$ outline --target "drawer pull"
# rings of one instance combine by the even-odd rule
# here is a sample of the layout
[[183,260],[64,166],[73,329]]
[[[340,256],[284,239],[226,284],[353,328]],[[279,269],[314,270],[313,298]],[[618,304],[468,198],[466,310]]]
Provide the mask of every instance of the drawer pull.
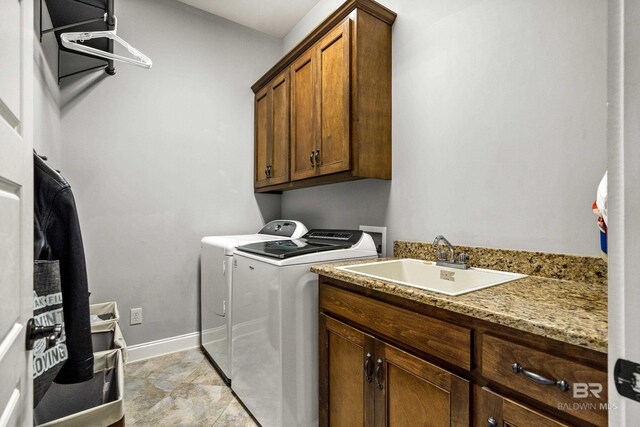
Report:
[[493,417],[489,417],[487,420],[487,426],[490,427],[498,427],[498,423],[496,419]]
[[545,385],[549,385],[558,386],[561,391],[565,392],[569,390],[570,386],[568,382],[564,380],[555,380],[547,378],[539,374],[529,371],[525,370],[521,365],[516,362],[512,365],[512,369],[516,374],[521,373],[527,378],[537,383]]
[[371,363],[372,355],[371,353],[367,353],[366,358],[364,364],[364,370],[366,381],[369,383],[373,382],[372,381]]
[[381,381],[381,373],[383,361],[379,358],[377,361],[377,364],[375,372],[376,380],[376,384],[377,388],[381,390],[383,389],[383,385]]

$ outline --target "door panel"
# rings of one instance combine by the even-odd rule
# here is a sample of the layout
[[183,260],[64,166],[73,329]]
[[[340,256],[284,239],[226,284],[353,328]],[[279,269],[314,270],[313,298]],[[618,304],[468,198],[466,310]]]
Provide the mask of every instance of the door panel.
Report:
[[32,361],[30,352],[25,351],[25,324],[32,314],[33,300],[33,146],[32,138],[33,1],[2,0],[0,19],[0,287],[2,294],[0,301],[0,426],[32,426]]
[[21,190],[16,184],[0,181],[0,211],[3,215],[0,224],[0,240],[3,244],[0,248],[0,276],[3,283],[8,284],[3,290],[0,300],[0,337],[6,337],[20,315],[20,307],[14,303],[20,299],[20,245],[20,228],[15,225],[19,223],[21,206],[19,195]]
[[320,42],[318,48],[318,80],[320,85],[321,127],[321,137],[319,159],[319,170],[320,174],[334,173],[350,169],[350,27],[351,21],[347,18],[343,23],[324,37]]
[[272,113],[271,150],[271,159],[270,184],[277,184],[289,181],[289,135],[290,129],[289,114],[290,110],[289,89],[289,79],[288,70],[280,76],[277,77],[271,85]]
[[266,168],[269,161],[268,150],[269,152],[269,131],[268,127],[269,115],[269,107],[268,90],[265,88],[256,94],[255,101],[255,172],[254,170],[255,187],[261,187],[269,184],[266,173]]
[[[320,363],[320,426],[373,426],[373,382],[368,380],[364,373],[367,367],[371,376],[373,369],[373,338],[359,331],[340,322],[321,314],[320,319],[320,348],[321,352]],[[369,364],[365,365],[368,357]]]
[[[376,426],[396,426],[417,425],[433,427],[469,425],[469,412],[470,390],[469,382],[443,369],[380,341],[375,341],[376,373],[374,381],[376,383],[375,416]],[[378,366],[381,367],[378,375]]]
[[389,364],[387,373],[388,381],[386,394],[388,402],[387,421],[387,426],[407,426],[418,420],[422,420],[426,423],[419,425],[432,426],[450,426],[450,414],[449,395],[446,391],[435,386],[427,381],[404,370],[393,364]]
[[319,119],[317,115],[315,81],[315,60],[313,56],[314,49],[312,48],[298,59],[291,67],[291,171],[291,180],[297,180],[313,176],[316,172],[313,162],[310,158],[318,146],[318,135]]
[[3,72],[0,72],[0,113],[8,122],[10,127],[14,127],[20,119],[21,93],[20,89],[21,59],[21,6],[20,2],[16,0],[3,0],[1,8],[3,17],[0,26],[0,68]]

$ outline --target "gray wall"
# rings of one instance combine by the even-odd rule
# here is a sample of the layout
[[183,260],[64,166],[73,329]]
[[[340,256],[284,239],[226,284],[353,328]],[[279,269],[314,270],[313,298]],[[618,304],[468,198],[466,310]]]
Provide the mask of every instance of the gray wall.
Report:
[[[395,239],[430,241],[437,234],[444,234],[456,244],[591,255],[599,254],[598,233],[591,207],[597,187],[606,167],[606,78],[607,2],[603,0],[435,0],[418,2],[413,0],[386,0],[382,3],[399,14],[393,28],[393,174],[392,182],[364,181],[287,192],[283,196],[282,215],[301,220],[311,227],[356,227],[360,224],[387,226],[389,247]],[[287,51],[342,2],[334,0],[322,0],[285,38],[283,51]]]
[[[115,78],[96,73],[66,82],[60,92],[44,61],[36,70],[36,146],[72,182],[83,229],[93,302],[117,300],[122,310],[124,334],[130,345],[197,331],[198,258],[200,237],[207,235],[253,232],[268,220],[282,216],[305,221],[310,227],[356,227],[360,224],[389,226],[389,246],[394,239],[431,240],[436,233],[446,234],[454,243],[596,255],[598,248],[594,217],[590,210],[597,184],[606,166],[605,140],[606,58],[606,4],[605,0],[431,1],[390,0],[383,2],[399,14],[393,30],[393,108],[394,178],[391,182],[370,180],[292,191],[279,196],[252,193],[253,95],[248,87],[340,3],[335,0],[323,0],[281,41],[171,0],[131,0],[118,2],[119,33],[154,60],[154,68],[146,70],[119,64]],[[144,307],[143,326],[128,327],[128,311],[135,307]]]
[[[61,97],[63,151],[62,170],[74,189],[84,237],[92,302],[116,300],[121,308],[123,332],[130,345],[192,332],[198,330],[198,260],[201,238],[206,235],[256,232],[264,222],[280,216],[280,196],[254,196],[252,176],[253,154],[253,94],[249,86],[281,56],[281,41],[171,0],[128,0],[117,2],[118,33],[151,58],[155,64],[150,71],[118,63],[115,76],[105,78],[101,71],[64,84]],[[129,327],[129,309],[143,307],[143,325]]]
[[[34,148],[39,154],[47,156],[51,164],[59,168],[62,160],[61,121],[59,104],[60,100],[60,93],[55,72],[57,68],[56,42],[54,36],[50,35],[43,38],[42,43],[34,42],[34,96]],[[34,28],[39,32],[39,22],[38,24],[40,2],[36,1]],[[43,14],[44,28],[51,28],[51,23],[45,8]]]

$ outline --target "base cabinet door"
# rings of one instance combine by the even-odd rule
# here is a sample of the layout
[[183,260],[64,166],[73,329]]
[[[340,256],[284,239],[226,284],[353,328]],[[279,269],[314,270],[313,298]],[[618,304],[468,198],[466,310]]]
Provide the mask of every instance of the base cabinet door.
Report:
[[320,314],[320,426],[342,427],[373,426],[373,404],[374,404],[372,383],[374,342],[373,338],[356,329],[325,315]]
[[418,426],[433,427],[456,426],[470,426],[470,383],[450,372],[390,345],[328,316],[320,314],[320,425],[336,427],[345,426],[390,427]]
[[542,427],[566,427],[571,425],[556,419],[509,399],[503,397],[486,388],[476,386],[475,391],[476,400],[475,409],[475,427],[527,427],[531,426]]
[[375,425],[379,427],[388,426],[392,427],[411,426],[440,427],[451,426],[469,426],[470,383],[463,379],[439,367],[381,341],[376,341],[374,380],[376,389],[375,416]]

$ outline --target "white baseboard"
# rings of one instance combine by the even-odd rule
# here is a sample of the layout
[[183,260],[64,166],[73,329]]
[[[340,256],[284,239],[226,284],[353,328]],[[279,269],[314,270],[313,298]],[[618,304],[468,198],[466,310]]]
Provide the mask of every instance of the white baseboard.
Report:
[[200,336],[199,332],[195,332],[167,338],[140,344],[129,346],[127,348],[127,363],[129,363],[163,355],[195,348],[200,347]]

